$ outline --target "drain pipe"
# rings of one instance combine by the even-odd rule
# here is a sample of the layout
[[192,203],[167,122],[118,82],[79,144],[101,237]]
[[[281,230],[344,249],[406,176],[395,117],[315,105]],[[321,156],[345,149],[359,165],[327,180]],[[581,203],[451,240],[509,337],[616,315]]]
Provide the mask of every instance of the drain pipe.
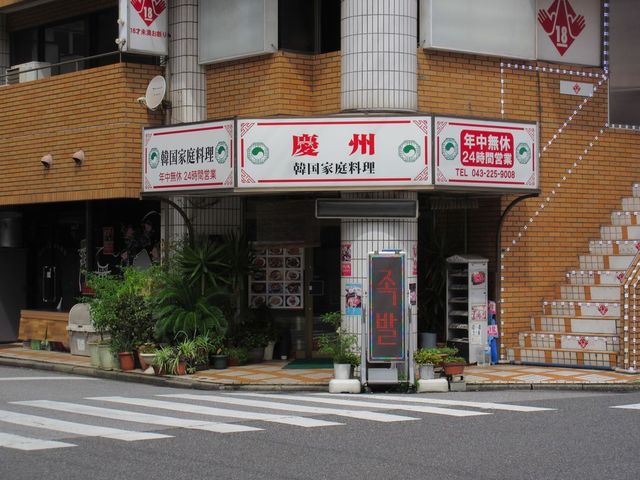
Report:
[[[516,198],[509,204],[501,215],[497,230],[496,241],[496,260],[497,264],[496,285],[496,323],[499,329],[500,335],[498,339],[498,350],[500,353],[502,340],[501,317],[501,293],[502,257],[501,241],[502,233],[502,228],[508,214],[515,206],[524,200],[531,198],[538,197],[540,193],[531,193]],[[499,358],[499,363],[503,362],[504,358]]]
[[140,197],[141,199],[150,200],[158,200],[164,202],[168,204],[175,209],[182,218],[188,231],[189,246],[194,247],[195,240],[193,228],[191,221],[186,213],[177,203],[170,199],[166,197],[158,196],[151,196],[145,195]]

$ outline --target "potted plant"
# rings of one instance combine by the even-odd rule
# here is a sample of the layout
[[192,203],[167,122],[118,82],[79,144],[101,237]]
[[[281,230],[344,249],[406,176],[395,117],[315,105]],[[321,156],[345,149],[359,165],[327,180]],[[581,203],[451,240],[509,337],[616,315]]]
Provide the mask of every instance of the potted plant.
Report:
[[466,364],[466,360],[463,357],[457,356],[458,352],[458,349],[454,347],[446,347],[441,349],[442,353],[446,354],[446,355],[442,362],[443,370],[443,374],[449,378],[454,375],[462,375]]
[[118,339],[114,340],[112,338],[111,345],[111,352],[117,352],[118,357],[120,369],[124,371],[129,371],[135,369],[135,360],[133,354],[133,348],[132,343],[126,340],[122,339]]
[[237,366],[246,364],[248,362],[249,356],[246,348],[242,347],[230,347],[227,349],[228,363],[229,366]]
[[138,357],[142,370],[147,370],[151,366],[152,366],[155,360],[155,352],[158,348],[158,345],[152,342],[146,342],[137,346]]
[[174,370],[175,374],[182,375],[195,372],[195,365],[198,354],[198,346],[194,339],[185,339],[177,344],[175,349],[176,351],[176,360]]
[[347,379],[352,378],[354,368],[360,365],[360,356],[358,352],[358,348],[357,337],[343,329],[341,325],[342,316],[340,312],[330,312],[321,316],[321,320],[325,323],[332,325],[336,329],[334,333],[324,334],[320,336],[318,341],[320,352],[330,354],[334,363],[334,375],[335,379]]
[[434,367],[443,361],[443,355],[439,349],[432,349],[420,348],[414,352],[413,357],[415,364],[419,367],[420,375],[420,379],[435,379],[434,371]]
[[216,336],[214,337],[208,337],[209,349],[209,362],[213,369],[223,369],[227,368],[228,362],[228,356],[224,347],[224,336]]
[[177,354],[175,350],[172,346],[166,345],[155,350],[153,368],[157,375],[173,374],[176,363]]

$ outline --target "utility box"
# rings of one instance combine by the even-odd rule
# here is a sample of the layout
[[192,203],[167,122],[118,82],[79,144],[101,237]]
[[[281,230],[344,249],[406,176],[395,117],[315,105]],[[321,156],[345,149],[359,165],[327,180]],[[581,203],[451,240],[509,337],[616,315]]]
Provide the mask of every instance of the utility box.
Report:
[[67,329],[69,333],[69,340],[71,355],[90,356],[88,343],[99,340],[100,338],[99,334],[95,333],[95,329],[91,323],[89,309],[89,305],[85,303],[78,303],[72,307],[69,313],[69,321]]

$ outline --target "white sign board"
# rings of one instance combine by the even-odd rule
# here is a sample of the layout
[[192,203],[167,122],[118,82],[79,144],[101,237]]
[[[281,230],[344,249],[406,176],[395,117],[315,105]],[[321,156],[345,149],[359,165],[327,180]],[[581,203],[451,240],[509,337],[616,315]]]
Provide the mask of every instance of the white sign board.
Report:
[[601,23],[601,0],[537,0],[536,10],[537,32],[537,59],[566,63],[599,66],[601,62]]
[[435,186],[486,188],[495,189],[534,190],[538,188],[537,125],[532,124],[440,117],[434,117],[435,150],[434,154],[435,168]]
[[233,189],[233,142],[234,122],[230,120],[218,122],[193,124],[147,129],[143,133],[143,192],[163,192],[214,189]]
[[535,0],[421,0],[420,5],[420,47],[432,48],[476,53],[526,59],[535,59]]
[[317,190],[336,186],[342,189],[384,186],[406,187],[431,185],[431,165],[430,156],[431,116],[409,117],[353,117],[250,119],[238,120],[237,150],[239,167],[237,184],[239,188],[263,189],[268,188]]
[[121,51],[125,52],[158,55],[168,55],[168,0],[119,0],[119,43]]
[[566,81],[562,80],[560,83],[560,93],[564,95],[569,95],[585,97],[591,97],[594,92],[594,85],[590,83],[580,82]]

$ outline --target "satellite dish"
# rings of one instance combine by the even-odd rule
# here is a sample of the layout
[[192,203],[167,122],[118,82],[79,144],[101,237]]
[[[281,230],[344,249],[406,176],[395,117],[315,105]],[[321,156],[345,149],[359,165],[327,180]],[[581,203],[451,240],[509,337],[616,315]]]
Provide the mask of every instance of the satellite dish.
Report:
[[157,75],[149,82],[144,99],[145,99],[145,104],[149,110],[156,110],[161,104],[164,98],[166,91],[166,82],[164,76]]

